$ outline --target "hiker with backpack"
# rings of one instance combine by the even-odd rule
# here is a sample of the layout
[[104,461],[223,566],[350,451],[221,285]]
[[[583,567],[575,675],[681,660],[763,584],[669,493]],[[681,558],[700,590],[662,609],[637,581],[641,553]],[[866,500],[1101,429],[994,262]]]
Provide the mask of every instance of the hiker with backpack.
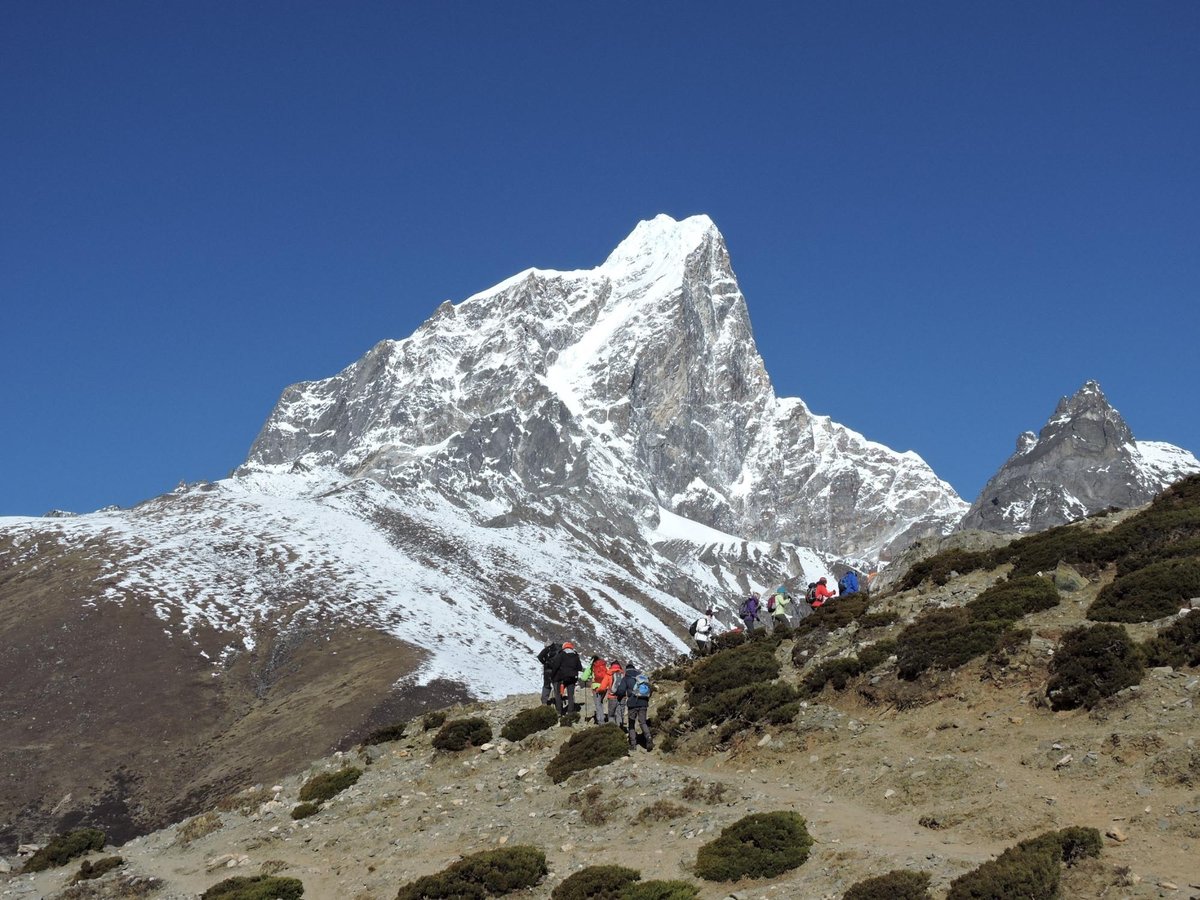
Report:
[[781,585],[767,600],[767,610],[775,628],[784,627],[790,627],[790,621],[788,617],[787,610],[791,602],[791,598],[787,591],[786,586]]
[[627,730],[630,749],[634,750],[637,746],[637,731],[639,724],[647,752],[653,751],[653,738],[648,725],[648,708],[653,689],[648,677],[637,668],[631,661],[625,669],[624,677],[618,695],[626,700],[627,708]]
[[852,569],[844,573],[838,583],[839,596],[844,597],[853,594],[858,593],[860,589],[857,573]]
[[760,605],[759,596],[757,593],[751,593],[741,605],[739,609],[739,615],[745,624],[745,631],[749,632],[753,630],[754,624],[758,621]]
[[590,689],[593,695],[595,708],[594,720],[596,724],[601,725],[607,721],[605,706],[606,693],[611,682],[611,676],[605,660],[595,655],[592,661],[590,683]]
[[574,693],[578,678],[584,669],[572,642],[563,642],[561,652],[556,656],[552,673],[552,682],[556,708],[560,717],[567,713],[574,713],[578,710]]
[[550,643],[537,654],[537,658],[543,667],[543,683],[540,702],[544,705],[553,705],[554,701],[551,695],[553,688],[553,672],[555,659],[562,649],[560,643]]
[[624,669],[619,661],[613,661],[610,666],[609,673],[609,686],[605,696],[606,708],[606,721],[616,723],[623,731],[626,727],[627,710],[625,697],[618,696],[618,692],[624,685]]
[[696,656],[706,656],[710,650],[715,611],[712,607],[708,607],[702,616],[695,620],[689,628],[689,633],[694,639],[696,643]]
[[836,597],[836,594],[827,587],[827,577],[821,576],[813,587],[813,600],[811,604],[813,608],[818,608],[824,605],[827,601]]

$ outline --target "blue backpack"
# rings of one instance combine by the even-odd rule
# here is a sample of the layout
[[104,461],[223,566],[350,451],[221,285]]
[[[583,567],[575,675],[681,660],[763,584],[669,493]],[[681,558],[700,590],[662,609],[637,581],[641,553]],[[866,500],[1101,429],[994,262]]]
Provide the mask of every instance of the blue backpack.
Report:
[[652,692],[652,687],[648,678],[645,674],[639,673],[635,678],[632,691],[632,695],[641,699],[649,699]]

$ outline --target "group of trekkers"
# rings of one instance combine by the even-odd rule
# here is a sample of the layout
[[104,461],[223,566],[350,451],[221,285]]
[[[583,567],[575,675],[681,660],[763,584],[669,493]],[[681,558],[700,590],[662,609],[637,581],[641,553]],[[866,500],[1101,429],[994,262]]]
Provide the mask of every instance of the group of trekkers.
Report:
[[[764,600],[758,592],[751,592],[739,605],[737,614],[743,625],[733,630],[750,632],[763,621],[762,615],[765,611],[773,627],[790,627],[792,623],[788,609],[794,605],[798,620],[803,620],[834,598],[858,593],[860,589],[858,574],[853,570],[848,570],[838,581],[836,593],[828,585],[828,579],[824,576],[809,584],[804,598],[795,601],[786,585],[781,585]],[[706,655],[710,650],[717,625],[715,609],[711,606],[689,627],[689,634],[695,639],[697,655]]]
[[639,727],[646,751],[653,750],[653,740],[648,723],[648,710],[653,688],[647,675],[639,670],[633,662],[608,661],[595,655],[585,669],[573,642],[550,643],[538,653],[537,658],[543,667],[542,704],[554,704],[560,718],[578,712],[575,691],[580,685],[591,694],[592,700],[584,693],[584,710],[586,719],[600,725],[612,722],[627,732],[631,751],[639,744],[637,734]]
[[[637,747],[639,728],[646,750],[653,750],[653,738],[648,725],[648,710],[653,688],[648,677],[631,662],[607,661],[599,656],[593,656],[590,664],[585,667],[573,642],[550,643],[536,655],[543,668],[542,704],[554,705],[560,718],[577,713],[576,690],[583,684],[585,718],[599,725],[614,723],[627,732],[631,750]],[[789,607],[794,605],[801,621],[833,598],[857,593],[860,589],[857,573],[850,570],[839,579],[837,593],[829,588],[826,576],[809,585],[804,598],[795,601],[785,585],[781,585],[763,601],[757,592],[750,593],[737,610],[746,631],[751,631],[761,620],[761,613],[765,610],[774,627],[790,626]],[[718,627],[715,609],[710,606],[688,629],[695,641],[698,655],[707,655]]]

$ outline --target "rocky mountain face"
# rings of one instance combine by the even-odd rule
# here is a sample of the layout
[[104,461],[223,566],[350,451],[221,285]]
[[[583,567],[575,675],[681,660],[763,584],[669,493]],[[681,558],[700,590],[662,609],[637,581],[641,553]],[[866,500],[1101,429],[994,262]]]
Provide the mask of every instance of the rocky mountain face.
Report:
[[1013,533],[1033,532],[1058,525],[1113,507],[1128,508],[1146,503],[1167,486],[1190,474],[1200,471],[1200,461],[1187,451],[1163,442],[1137,441],[1125,421],[1109,403],[1097,382],[1089,381],[1071,397],[1063,397],[1040,433],[1025,432],[1018,438],[1016,451],[986,485],[958,528]]
[[753,339],[745,299],[738,288],[724,240],[707,216],[678,221],[661,216],[641,224],[597,269],[569,272],[529,270],[456,306],[446,303],[412,338],[382,343],[336,377],[288,388],[260,434],[241,473],[333,467],[344,476],[368,476],[398,491],[426,485],[481,515],[511,521],[547,514],[632,536],[653,526],[661,507],[724,532],[755,540],[781,540],[846,556],[876,559],[922,535],[949,531],[966,506],[914,453],[897,453],[808,410],[802,400],[777,398]]

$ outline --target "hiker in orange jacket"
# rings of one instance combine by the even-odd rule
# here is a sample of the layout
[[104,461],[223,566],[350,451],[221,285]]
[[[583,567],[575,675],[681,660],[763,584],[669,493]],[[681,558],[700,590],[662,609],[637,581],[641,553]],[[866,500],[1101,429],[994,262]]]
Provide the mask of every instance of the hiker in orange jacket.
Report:
[[608,669],[609,685],[606,695],[606,722],[613,722],[625,730],[626,708],[626,702],[624,698],[618,697],[616,691],[619,685],[623,683],[624,675],[623,666],[617,661],[613,661]]
[[605,698],[612,681],[611,671],[603,658],[593,657],[591,688],[595,695],[595,724],[604,724],[607,720],[605,708]]

